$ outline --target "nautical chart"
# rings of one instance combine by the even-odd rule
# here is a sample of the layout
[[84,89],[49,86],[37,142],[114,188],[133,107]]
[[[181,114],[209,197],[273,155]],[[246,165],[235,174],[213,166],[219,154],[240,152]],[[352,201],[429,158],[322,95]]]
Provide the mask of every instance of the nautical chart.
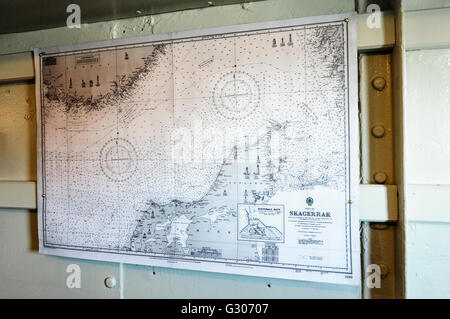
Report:
[[300,19],[187,32],[143,38],[35,51],[38,78],[39,220],[40,252],[49,254],[147,265],[304,280],[357,284],[359,279],[359,263],[357,199],[354,186],[358,181],[357,154],[358,150],[355,60],[356,53],[353,15]]

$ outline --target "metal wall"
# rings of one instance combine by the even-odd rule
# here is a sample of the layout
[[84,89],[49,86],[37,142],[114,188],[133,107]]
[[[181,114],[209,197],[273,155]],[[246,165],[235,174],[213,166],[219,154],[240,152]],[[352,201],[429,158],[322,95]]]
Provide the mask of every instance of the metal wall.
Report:
[[[413,297],[449,297],[450,282],[445,272],[450,267],[448,198],[450,194],[449,166],[450,142],[448,131],[450,82],[448,75],[450,36],[444,31],[449,29],[450,9],[439,9],[449,5],[448,1],[432,0],[426,8],[422,1],[399,1],[395,18],[397,32],[394,37],[394,15],[384,12],[382,29],[371,29],[366,26],[366,16],[360,15],[358,46],[360,54],[361,168],[362,267],[364,280],[366,266],[373,263],[382,264],[382,288],[378,289],[230,275],[89,261],[40,255],[37,251],[37,217],[35,211],[16,208],[0,208],[0,297],[105,298],[133,297],[138,298],[238,298],[372,298],[400,296]],[[366,2],[323,0],[319,1],[295,0],[269,0],[246,4],[191,10],[84,25],[79,29],[60,28],[13,34],[0,34],[0,202],[9,207],[32,207],[35,175],[35,121],[33,71],[30,51],[34,48],[225,25],[348,12],[357,9],[362,14]],[[75,263],[81,267],[81,288],[67,289],[67,266]],[[107,277],[117,278],[117,285],[110,289],[104,284]],[[386,81],[384,89],[379,90],[380,80],[372,81],[381,76]],[[399,220],[397,224],[397,187],[399,196],[398,208]]]
[[[360,298],[360,286],[333,285],[284,280],[149,267],[72,259],[40,255],[37,251],[37,216],[35,212],[16,209],[1,209],[0,214],[0,283],[0,297],[87,298],[93,297],[104,298],[298,298]],[[298,17],[349,12],[354,10],[354,1],[326,1],[271,0],[242,5],[235,5],[177,12],[87,25],[78,30],[69,30],[62,28],[33,32],[0,35],[0,54],[29,51],[34,47],[43,47],[73,43],[208,27]],[[36,180],[35,164],[34,89],[33,83],[0,84],[0,180]],[[68,289],[66,285],[67,276],[66,267],[74,263],[81,267],[81,288]],[[107,288],[103,280],[113,275],[117,281],[116,288]],[[15,62],[8,62],[8,68]]]

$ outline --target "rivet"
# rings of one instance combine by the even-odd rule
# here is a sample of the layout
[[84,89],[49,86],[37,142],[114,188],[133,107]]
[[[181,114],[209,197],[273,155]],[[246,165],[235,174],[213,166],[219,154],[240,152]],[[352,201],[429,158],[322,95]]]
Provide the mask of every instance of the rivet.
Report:
[[380,125],[375,125],[374,127],[373,125],[371,132],[373,136],[377,138],[381,138],[383,137],[385,133],[385,129],[384,126]]
[[344,20],[345,22],[349,22],[349,18],[345,18]]
[[383,172],[379,172],[375,174],[374,177],[375,182],[379,184],[383,184],[385,183],[387,179],[387,175]]
[[41,197],[44,198],[47,196],[44,194],[42,194]]
[[372,80],[372,84],[373,88],[379,91],[381,91],[385,88],[386,84],[386,80],[382,77],[377,77]]
[[104,279],[106,280],[104,282],[106,287],[109,288],[114,288],[116,285],[116,281],[115,277],[110,277],[110,276]]
[[348,200],[348,204],[352,204],[352,200]]

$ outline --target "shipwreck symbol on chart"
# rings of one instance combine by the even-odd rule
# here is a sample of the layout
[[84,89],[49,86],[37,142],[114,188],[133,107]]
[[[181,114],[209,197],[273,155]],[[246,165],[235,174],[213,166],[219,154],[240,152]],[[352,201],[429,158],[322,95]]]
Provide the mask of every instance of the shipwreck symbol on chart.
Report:
[[214,87],[214,106],[221,115],[229,119],[240,119],[252,114],[259,104],[260,94],[258,83],[254,78],[245,72],[238,71],[227,73],[221,77]]
[[214,62],[214,56],[211,57],[206,60],[205,60],[199,64],[199,68],[203,68],[207,66],[213,62]]
[[129,179],[134,173],[137,167],[136,158],[136,152],[132,144],[125,139],[119,138],[114,138],[105,143],[100,152],[100,163],[103,173],[112,180],[119,182]]

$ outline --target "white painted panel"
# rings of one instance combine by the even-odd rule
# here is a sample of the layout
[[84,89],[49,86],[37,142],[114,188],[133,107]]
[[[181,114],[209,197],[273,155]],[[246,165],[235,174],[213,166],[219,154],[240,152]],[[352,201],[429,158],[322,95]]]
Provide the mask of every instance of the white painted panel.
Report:
[[410,51],[406,53],[406,84],[405,113],[406,175],[407,184],[450,184],[450,79],[450,49],[431,50]]
[[[405,143],[405,219],[406,223],[405,228],[405,294],[407,298],[450,298],[450,278],[447,273],[450,268],[450,214],[449,209],[450,187],[450,62],[450,49],[442,49],[407,51],[405,64],[406,90],[404,105],[405,123],[404,137]],[[440,19],[448,10],[436,12],[429,11],[405,15],[405,39],[408,48],[421,47],[433,47],[437,43],[445,43],[448,35],[448,21],[439,24]],[[426,16],[427,22],[417,24],[415,20]],[[415,25],[417,29],[412,29],[410,25]],[[417,40],[416,44],[411,44]]]
[[359,191],[360,201],[360,220],[365,221],[378,222],[395,221],[398,219],[397,198],[397,185],[376,185],[366,184],[364,185],[360,185]]
[[450,266],[450,223],[432,223],[410,222],[406,228],[407,233],[406,250],[407,254],[406,265],[406,298],[450,298],[450,278],[449,274]]
[[[119,265],[115,264],[42,255],[38,253],[37,214],[28,211],[0,209],[0,254],[1,258],[0,267],[0,298],[118,298],[120,291],[119,287],[111,289],[105,287],[104,281],[107,276],[114,276],[119,283]],[[81,288],[68,288],[66,282],[69,273],[65,272],[69,264],[76,264],[80,266],[81,274]]]
[[125,265],[124,270],[124,298],[131,298],[252,298],[294,298],[298,299],[319,298],[361,298],[360,286],[337,285],[300,281],[295,281],[236,275],[229,275],[205,272],[142,266]]
[[0,82],[29,80],[34,78],[34,66],[31,52],[23,52],[21,53],[4,55],[0,55]]
[[424,49],[443,48],[448,48],[450,45],[450,8],[441,9],[423,10],[407,12],[404,13],[403,38],[404,46],[406,50]]
[[22,180],[27,181],[36,179],[36,125],[34,88],[34,84],[2,84],[0,87],[0,180]]
[[439,8],[450,7],[450,0],[425,0],[427,1],[421,0],[403,0],[402,3],[402,9],[405,11],[421,10],[430,9],[435,9]]
[[36,182],[14,181],[7,181],[9,182],[0,181],[0,207],[19,208],[36,209]]
[[450,223],[450,185],[408,185],[406,189],[407,215],[407,220],[410,221],[435,222],[445,222]]
[[371,19],[370,13],[362,14],[358,14],[358,50],[363,51],[384,48],[393,47],[395,44],[395,18],[393,12],[380,12],[380,25],[376,27],[372,27],[367,23],[368,19]]

